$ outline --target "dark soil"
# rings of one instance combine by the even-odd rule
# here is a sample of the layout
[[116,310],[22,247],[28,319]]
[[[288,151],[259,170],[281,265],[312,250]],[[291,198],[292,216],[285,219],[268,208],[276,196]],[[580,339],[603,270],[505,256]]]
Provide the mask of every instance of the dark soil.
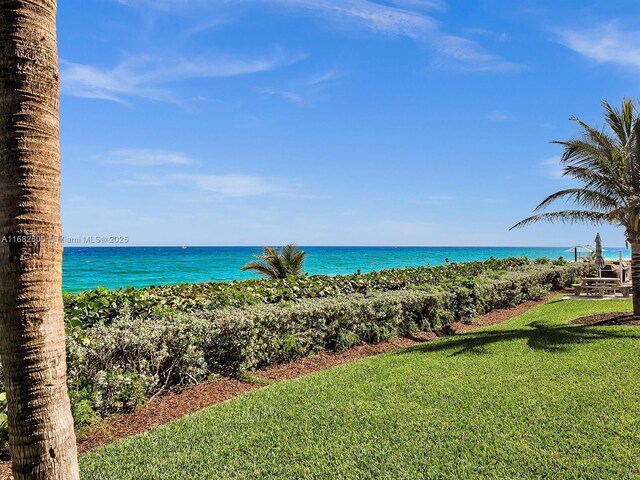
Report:
[[585,325],[602,325],[604,326],[609,325],[631,325],[640,326],[640,316],[635,316],[629,313],[612,312],[614,313],[608,313],[598,314],[582,317],[574,320],[570,323]]
[[[407,337],[396,338],[386,342],[356,346],[344,352],[339,353],[327,350],[323,350],[312,356],[281,364],[270,366],[254,372],[255,382],[223,377],[211,383],[202,383],[172,390],[163,395],[149,401],[136,411],[110,417],[87,433],[84,437],[78,440],[78,451],[81,453],[143,432],[245,393],[262,387],[263,383],[286,380],[347,363],[367,357],[433,340],[443,336],[459,334],[481,327],[497,324],[519,315],[532,308],[549,300],[555,293],[541,300],[526,302],[514,308],[496,310],[475,318],[471,324],[459,322],[448,324],[444,332],[417,332]],[[11,463],[8,458],[0,456],[0,478],[6,478],[10,473]]]

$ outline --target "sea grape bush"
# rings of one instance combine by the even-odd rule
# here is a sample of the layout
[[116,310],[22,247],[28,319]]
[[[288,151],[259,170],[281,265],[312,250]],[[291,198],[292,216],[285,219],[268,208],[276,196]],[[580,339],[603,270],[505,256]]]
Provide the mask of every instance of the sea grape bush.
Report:
[[270,304],[285,301],[296,301],[306,298],[325,298],[340,295],[378,291],[402,290],[420,286],[456,284],[478,275],[499,275],[504,272],[524,268],[532,263],[525,257],[512,258],[460,263],[453,263],[432,267],[426,266],[384,270],[369,273],[343,276],[312,276],[292,277],[282,280],[261,279],[220,283],[181,284],[138,289],[130,288],[111,290],[100,288],[76,294],[67,293],[64,297],[66,322],[75,325],[92,326],[98,323],[107,323],[119,316],[124,309],[130,311],[133,317],[155,317],[167,310],[183,312],[203,311],[231,306],[236,307],[265,303]]
[[370,292],[268,304],[257,304],[184,312],[163,310],[154,316],[136,317],[127,309],[109,323],[99,323],[92,327],[74,329],[70,332],[68,346],[72,397],[84,414],[105,414],[134,408],[151,396],[168,387],[202,380],[214,375],[240,375],[256,368],[306,356],[324,348],[340,351],[364,342],[375,343],[416,331],[436,330],[455,319],[468,318],[496,308],[512,307],[524,301],[540,298],[552,289],[570,285],[576,276],[583,274],[584,265],[527,265],[518,270],[504,272],[497,277],[493,274],[475,276],[443,286],[423,285],[403,290]]
[[[241,299],[239,287],[265,285],[273,290],[255,289],[251,294],[256,301],[225,304],[219,302],[220,291],[202,298],[216,298],[204,308],[199,295],[185,296],[198,304],[197,308],[174,308],[179,301],[168,296],[169,291],[197,291],[196,286],[159,287],[161,295],[153,289],[111,292],[96,290],[79,295],[86,304],[82,321],[67,321],[67,348],[69,387],[76,424],[80,427],[104,415],[134,409],[147,399],[172,386],[196,382],[218,375],[242,375],[247,371],[267,365],[303,357],[324,348],[341,351],[360,343],[377,343],[396,336],[418,331],[438,330],[455,319],[466,319],[496,308],[511,307],[528,300],[541,298],[552,289],[570,285],[576,277],[585,274],[586,264],[532,264],[520,258],[506,261],[473,262],[470,267],[463,264],[431,269],[403,269],[399,272],[389,271],[366,276],[367,280],[349,288],[370,287],[343,294],[333,292],[325,298],[312,298],[307,294],[320,288],[305,277],[300,285],[307,289],[295,290],[296,282],[235,282],[225,294],[227,298]],[[275,291],[283,300],[273,303]],[[153,298],[166,300],[161,304],[153,304]],[[77,302],[70,308],[80,308],[81,302]],[[112,308],[118,308],[117,314],[110,313]],[[214,288],[207,283],[202,289]]]

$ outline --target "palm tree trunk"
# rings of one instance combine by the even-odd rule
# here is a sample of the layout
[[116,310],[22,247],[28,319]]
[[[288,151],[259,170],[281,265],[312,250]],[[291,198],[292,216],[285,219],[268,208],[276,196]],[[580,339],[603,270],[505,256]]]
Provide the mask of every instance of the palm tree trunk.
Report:
[[0,4],[0,354],[8,403],[9,443],[15,480],[30,479],[79,479],[74,429],[66,385],[66,367],[61,280],[62,251],[60,218],[59,85],[56,34],[56,0],[2,0]]
[[633,309],[634,315],[640,315],[640,242],[633,242],[631,245],[631,263],[632,285]]

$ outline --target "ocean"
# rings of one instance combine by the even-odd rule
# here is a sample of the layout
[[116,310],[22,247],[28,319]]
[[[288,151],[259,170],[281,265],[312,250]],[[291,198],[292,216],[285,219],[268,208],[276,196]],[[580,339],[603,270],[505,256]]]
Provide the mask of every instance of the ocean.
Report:
[[[260,247],[66,247],[64,251],[63,274],[63,291],[77,292],[102,286],[111,289],[129,286],[138,287],[167,284],[241,280],[257,277],[254,273],[240,271],[241,267],[262,251]],[[357,247],[300,247],[306,251],[305,271],[310,274],[334,275],[355,273],[358,269],[363,273],[382,269],[426,265],[442,265],[448,259],[452,262],[459,262],[516,256],[526,256],[530,258],[546,257],[556,259],[561,256],[568,260],[573,259],[573,253],[568,251],[566,247]],[[618,258],[618,252],[622,249],[625,259],[630,257],[629,250],[619,248],[605,248],[604,256],[608,258]]]

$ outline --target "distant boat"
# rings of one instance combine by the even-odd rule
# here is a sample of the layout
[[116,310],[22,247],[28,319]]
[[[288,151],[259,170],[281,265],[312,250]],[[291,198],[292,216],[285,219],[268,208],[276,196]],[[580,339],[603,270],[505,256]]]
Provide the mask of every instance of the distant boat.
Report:
[[182,246],[181,249],[187,249],[187,246]]

